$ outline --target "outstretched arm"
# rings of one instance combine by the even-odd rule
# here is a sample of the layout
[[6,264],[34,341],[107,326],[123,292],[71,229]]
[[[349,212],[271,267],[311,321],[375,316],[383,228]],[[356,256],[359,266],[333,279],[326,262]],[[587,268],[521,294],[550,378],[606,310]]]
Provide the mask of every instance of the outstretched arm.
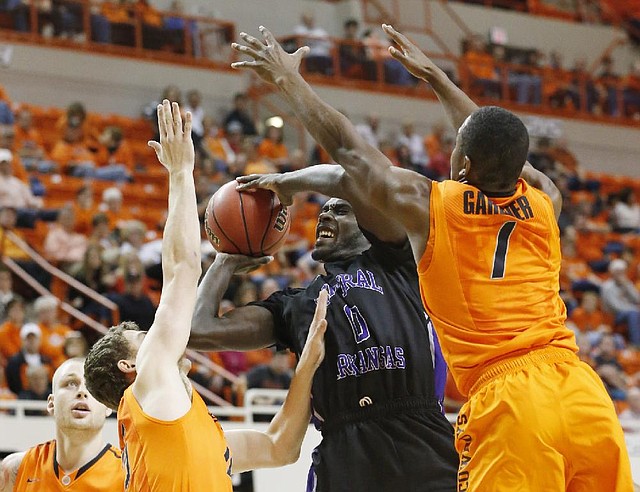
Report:
[[[191,114],[186,112],[184,130],[179,105],[165,100],[158,108],[158,121],[160,129],[160,142],[150,142],[159,160],[169,172],[169,193],[168,216],[164,231],[162,250],[163,286],[160,301],[153,324],[142,342],[136,358],[137,375],[133,388],[134,393],[147,413],[144,399],[147,394],[160,388],[164,388],[173,395],[173,390],[181,384],[178,371],[178,363],[185,351],[190,331],[191,319],[196,297],[197,283],[201,272],[200,255],[200,229],[193,175],[194,165],[194,149],[191,137]],[[181,394],[187,396],[183,386]]]
[[[426,242],[425,232],[428,221],[430,181],[417,173],[393,167],[390,161],[376,148],[366,143],[346,117],[322,101],[301,76],[298,71],[300,61],[309,48],[304,47],[292,54],[287,54],[267,29],[261,26],[264,42],[244,33],[240,34],[246,45],[233,44],[234,49],[253,58],[253,60],[232,63],[232,67],[253,69],[264,81],[277,85],[285,99],[289,102],[297,116],[311,134],[360,186],[366,202],[371,205],[369,213],[381,220],[381,215],[401,223],[413,245]],[[343,159],[346,150],[360,156],[361,160]]]
[[283,466],[297,461],[302,443],[310,420],[310,397],[314,373],[324,358],[324,334],[326,330],[326,308],[328,296],[326,290],[322,290],[318,298],[315,314],[311,324],[308,336],[286,399],[282,407],[271,422],[266,432],[249,430],[229,431],[225,433],[233,458],[233,473],[254,469]]
[[389,47],[390,54],[404,65],[406,69],[416,77],[430,84],[440,102],[443,106],[453,127],[458,130],[467,117],[479,108],[465,93],[450,80],[446,74],[413,43],[405,36],[389,25],[383,24],[383,31],[396,43],[397,47]]
[[233,274],[245,272],[269,261],[271,257],[253,258],[240,255],[231,255],[218,252],[214,262],[207,271],[198,289],[196,304],[192,320],[189,347],[198,350],[251,350],[263,348],[276,343],[272,315],[266,308],[259,306],[245,306],[236,308],[219,317],[219,306]]
[[540,190],[549,196],[553,205],[556,221],[559,217],[561,212],[563,200],[562,195],[560,191],[550,178],[543,173],[535,169],[531,164],[527,162],[522,171],[520,176],[532,186]]
[[0,492],[10,492],[14,490],[14,486],[19,468],[25,455],[24,451],[19,453],[14,453],[6,457],[0,464]]
[[363,192],[363,186],[358,186],[353,178],[340,165],[322,164],[290,172],[279,174],[250,175],[237,178],[239,190],[248,190],[258,188],[268,189],[276,193],[284,205],[292,204],[292,196],[301,191],[312,191],[331,197],[341,198],[350,202],[356,216],[359,225],[382,241],[393,243],[403,243],[406,239],[406,234],[401,224],[396,220],[384,217],[376,210],[372,208],[370,202]]

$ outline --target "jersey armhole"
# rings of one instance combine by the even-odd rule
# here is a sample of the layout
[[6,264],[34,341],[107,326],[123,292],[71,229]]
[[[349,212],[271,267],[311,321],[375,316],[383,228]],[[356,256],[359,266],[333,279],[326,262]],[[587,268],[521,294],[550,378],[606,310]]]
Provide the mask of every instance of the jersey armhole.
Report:
[[436,237],[436,229],[435,212],[437,207],[435,206],[434,193],[439,198],[439,190],[434,182],[432,185],[429,203],[430,208],[429,219],[429,235],[425,249],[417,265],[417,270],[419,275],[425,274],[428,270],[434,253]]

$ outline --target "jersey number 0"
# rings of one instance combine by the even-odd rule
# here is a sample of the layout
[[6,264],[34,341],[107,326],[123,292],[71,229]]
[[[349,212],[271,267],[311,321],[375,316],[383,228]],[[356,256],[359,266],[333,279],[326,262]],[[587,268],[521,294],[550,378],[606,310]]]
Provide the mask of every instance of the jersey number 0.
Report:
[[504,278],[506,266],[506,259],[509,246],[509,239],[514,230],[516,225],[516,221],[508,221],[502,225],[497,235],[495,253],[494,251],[491,279],[500,279]]

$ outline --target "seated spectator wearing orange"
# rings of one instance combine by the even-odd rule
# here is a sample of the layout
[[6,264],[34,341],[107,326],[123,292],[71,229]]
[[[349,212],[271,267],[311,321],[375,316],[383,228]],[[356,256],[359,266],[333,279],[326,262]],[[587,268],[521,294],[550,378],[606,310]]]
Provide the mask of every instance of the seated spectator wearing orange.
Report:
[[44,255],[49,261],[57,263],[60,269],[67,270],[76,263],[80,262],[83,258],[88,242],[87,237],[74,231],[75,227],[75,216],[73,206],[69,204],[60,209],[56,223],[53,223],[44,241]]
[[[17,217],[17,213],[16,209],[10,206],[6,206],[0,209],[0,228],[11,231],[14,234],[20,239],[26,242],[22,232],[16,229]],[[18,261],[27,261],[31,259],[28,254],[12,240],[8,237],[4,237],[4,248],[3,252],[5,256]]]
[[31,111],[27,108],[21,108],[16,115],[16,119],[14,143],[14,148],[17,154],[24,158],[45,159],[47,155],[44,144],[44,140],[39,130],[33,127],[33,119]]
[[108,220],[110,230],[113,230],[119,227],[122,227],[124,222],[134,218],[130,211],[123,207],[123,198],[122,193],[117,187],[112,187],[104,190],[102,196],[102,202],[99,208],[101,212],[105,214]]
[[[236,172],[247,175],[252,174],[264,174],[277,172],[277,169],[271,160],[260,155],[259,150],[259,144],[255,142],[255,140],[251,138],[247,138],[243,144],[243,150],[245,157],[245,162],[244,169],[240,169],[236,168]],[[240,164],[241,162],[236,162],[236,164]]]
[[11,357],[20,351],[22,343],[20,336],[20,331],[24,323],[25,315],[25,306],[22,298],[16,297],[7,304],[7,319],[0,327],[0,360],[4,359],[6,361]]
[[[6,376],[5,366],[2,364],[0,364],[0,401],[8,401],[15,400],[17,397],[9,388],[7,383]],[[0,414],[6,413],[7,414],[12,411],[8,410],[0,410]]]
[[461,58],[463,64],[463,68],[467,71],[471,79],[471,83],[477,82],[483,89],[485,96],[494,97],[500,97],[501,87],[501,82],[496,70],[496,64],[492,55],[487,52],[486,45],[480,35],[474,35],[471,38],[467,49]]
[[83,185],[76,193],[76,198],[72,206],[75,217],[75,223],[74,228],[75,232],[88,236],[92,230],[92,224],[93,218],[98,211],[98,207],[94,202],[93,188],[88,185]]
[[[45,366],[29,365],[26,368],[25,373],[27,380],[27,385],[28,389],[23,389],[18,395],[18,400],[42,401],[46,401],[50,393],[51,388],[50,387],[51,376],[48,369]],[[25,410],[25,415],[30,416],[48,415],[47,414],[46,410]]]
[[74,102],[68,106],[65,114],[60,117],[55,126],[61,138],[65,138],[68,129],[79,130],[79,140],[84,142],[87,147],[92,150],[96,150],[99,146],[98,140],[100,133],[98,129],[98,123],[96,116],[88,115],[83,104],[79,102]]
[[568,320],[572,323],[582,332],[589,332],[602,330],[611,320],[601,311],[599,304],[599,296],[593,292],[584,292],[582,298],[581,305],[573,310]]
[[549,64],[542,68],[543,82],[542,91],[543,99],[548,100],[553,107],[565,107],[571,101],[567,97],[569,87],[573,77],[572,73],[564,69],[562,65],[562,56],[556,51],[550,53]]
[[162,14],[145,0],[138,0],[135,4],[135,10],[136,14],[142,21],[144,25],[161,28],[163,24],[163,19]]
[[215,121],[212,117],[206,116],[203,119],[203,140],[200,146],[208,153],[211,158],[216,159],[225,163],[231,162],[235,159],[235,155],[226,139],[221,133]]
[[40,328],[35,323],[28,323],[22,326],[20,333],[21,341],[21,347],[20,351],[12,356],[7,363],[6,370],[7,383],[11,391],[17,395],[22,391],[29,389],[29,383],[26,374],[27,367],[32,366],[44,366],[49,372],[49,379],[53,372],[51,359],[42,353],[41,348],[41,338],[42,336]]
[[0,207],[28,208],[39,209],[43,206],[42,198],[34,196],[27,184],[14,175],[13,155],[8,149],[0,149]]
[[135,162],[133,154],[128,142],[124,138],[122,129],[116,126],[108,126],[99,137],[99,141],[101,145],[96,158],[98,165],[102,166],[115,165],[124,165],[129,171],[133,171],[135,166]]
[[8,94],[4,88],[5,87],[0,86],[0,100],[3,101],[4,101],[10,104],[11,102],[10,98],[9,98]]
[[273,126],[268,126],[265,131],[265,135],[258,148],[258,152],[260,156],[271,160],[276,166],[280,167],[288,163],[288,150],[283,141],[284,136],[282,128],[280,128]]
[[126,0],[120,0],[118,1],[104,1],[101,5],[101,14],[106,18],[109,23],[127,23],[131,21],[131,14],[127,4]]
[[17,296],[13,289],[13,280],[11,271],[7,269],[4,265],[0,263],[0,322],[4,322],[6,318],[6,308],[9,302]]
[[595,370],[601,378],[609,394],[613,400],[625,400],[629,382],[621,364],[613,335],[609,334],[604,334],[594,352],[593,360],[595,364]]
[[41,352],[52,360],[55,369],[66,359],[64,353],[64,343],[66,335],[71,331],[70,327],[59,322],[57,315],[59,301],[53,296],[40,296],[34,303],[34,310],[36,318],[36,322],[40,329],[42,334],[42,339]]
[[71,174],[78,168],[85,166],[93,167],[96,163],[96,157],[87,144],[87,140],[83,138],[83,130],[79,127],[74,128],[68,127],[65,131],[64,137],[56,142],[51,152],[51,158],[59,165],[64,173]]

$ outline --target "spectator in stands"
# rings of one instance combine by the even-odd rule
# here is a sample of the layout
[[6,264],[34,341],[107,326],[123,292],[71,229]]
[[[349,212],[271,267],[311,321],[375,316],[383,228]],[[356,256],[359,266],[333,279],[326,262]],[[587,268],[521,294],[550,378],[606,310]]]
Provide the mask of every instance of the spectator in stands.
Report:
[[[41,172],[52,170],[52,164],[48,159],[44,145],[44,141],[38,129],[34,128],[32,113],[28,108],[24,107],[16,113],[16,120],[14,142],[14,149],[21,159],[27,169],[37,169]],[[46,161],[47,165],[45,168],[39,164],[45,164],[41,161]]]
[[[563,59],[561,54],[556,51],[552,51],[549,56],[549,63],[543,69],[543,97],[548,100],[551,106],[557,108],[564,108],[574,103],[570,92],[570,88],[573,77],[572,73],[563,68]],[[577,110],[577,105],[572,108]]]
[[597,95],[596,105],[594,107],[594,113],[599,114],[607,114],[616,117],[619,113],[617,93],[621,78],[613,69],[613,59],[607,55],[601,61],[601,66],[599,71],[595,77],[595,88]]
[[98,213],[93,216],[91,233],[89,237],[89,244],[99,246],[103,249],[108,250],[114,246],[114,241],[112,240],[112,236],[109,218],[105,213]]
[[293,34],[298,37],[296,41],[298,46],[309,46],[309,51],[304,60],[305,67],[308,72],[317,72],[326,75],[333,74],[332,43],[327,32],[322,28],[316,26],[314,14],[306,12],[301,15],[301,23],[294,27]]
[[121,128],[117,126],[107,126],[98,138],[101,145],[96,160],[103,170],[111,166],[112,170],[128,176],[130,172],[134,171],[135,163],[133,154],[128,142],[125,139]]
[[24,301],[21,297],[16,296],[6,305],[6,319],[0,327],[0,361],[6,361],[20,350],[22,343],[20,335],[20,331],[24,323],[25,317],[25,306]]
[[602,301],[605,308],[615,316],[615,325],[626,324],[628,337],[629,341],[636,347],[640,346],[640,293],[629,279],[627,275],[627,264],[624,260],[616,259],[610,262],[609,268],[610,278],[603,283],[601,290]]
[[288,150],[284,142],[284,133],[282,127],[277,127],[273,125],[268,125],[265,130],[264,137],[260,143],[258,149],[258,154],[270,161],[279,169],[281,169],[289,163]]
[[552,155],[551,146],[551,140],[546,137],[539,137],[537,140],[534,148],[529,151],[528,160],[533,167],[547,175],[555,177],[555,161]]
[[[279,351],[274,353],[270,361],[266,364],[260,364],[250,369],[245,376],[247,389],[257,388],[266,389],[279,389],[284,390],[289,389],[292,378],[292,372],[290,368],[290,364],[289,353],[285,351]],[[252,404],[265,405],[281,405],[285,398],[268,396],[264,396],[252,400]],[[270,421],[272,416],[266,415],[254,415],[255,421]]]
[[84,359],[88,352],[88,345],[84,336],[79,331],[72,331],[66,334],[63,350],[66,359],[79,358]]
[[0,323],[4,322],[7,316],[7,306],[10,301],[14,299],[16,295],[13,291],[13,280],[11,272],[2,264],[0,264]]
[[378,113],[369,113],[365,118],[365,122],[356,125],[356,131],[371,145],[375,147],[379,147],[380,138],[379,129],[379,123],[380,121]]
[[634,62],[627,75],[622,81],[623,91],[623,100],[624,116],[630,116],[636,119],[640,119],[640,58]]
[[109,223],[109,229],[113,230],[118,227],[119,228],[123,226],[125,221],[133,219],[133,217],[129,210],[123,207],[123,199],[122,192],[117,187],[111,187],[104,190],[102,196],[102,202],[99,208],[101,212],[107,216]]
[[224,127],[229,132],[231,123],[238,122],[241,126],[242,134],[246,136],[256,136],[258,133],[253,119],[248,111],[248,99],[245,93],[236,93],[234,96],[234,108],[225,116],[224,123]]
[[611,334],[605,334],[602,337],[595,351],[594,362],[596,371],[603,381],[609,394],[613,400],[626,400],[626,393],[628,386],[628,379],[619,360],[614,338]]
[[68,130],[79,130],[77,139],[83,142],[90,150],[94,151],[98,149],[99,145],[98,138],[100,134],[96,126],[95,118],[90,117],[87,113],[85,106],[80,102],[73,102],[67,108],[65,114],[61,116],[57,122],[55,127],[61,138],[64,138]]
[[164,48],[168,41],[165,37],[165,32],[163,28],[163,17],[160,11],[157,9],[146,0],[136,0],[134,4],[135,10],[134,10],[136,18],[140,20],[142,25],[143,48],[153,50],[159,50]]
[[575,60],[572,72],[572,78],[568,88],[568,97],[570,97],[573,105],[576,109],[591,112],[593,112],[598,99],[598,95],[594,81],[587,68],[587,62],[585,58],[581,57]]
[[[81,264],[73,274],[74,278],[93,290],[100,294],[107,294],[108,286],[105,278],[108,274],[107,267],[102,259],[102,254],[103,248],[97,244],[90,244],[86,250]],[[101,318],[102,311],[101,306],[83,293],[74,289],[69,292],[69,300],[73,306],[86,314]]]
[[[23,389],[18,395],[18,400],[46,401],[51,392],[50,377],[49,370],[44,366],[31,365],[26,367],[27,389]],[[41,410],[25,410],[25,416],[44,416],[48,415],[46,409]]]
[[75,218],[75,222],[74,231],[81,234],[88,236],[92,229],[92,220],[97,211],[97,206],[94,202],[93,188],[89,185],[83,185],[77,190],[75,200],[72,205]]
[[8,102],[0,100],[0,125],[13,125],[15,121],[14,115]]
[[130,220],[125,223],[121,229],[122,244],[120,248],[120,255],[128,255],[133,254],[139,257],[141,249],[145,243],[145,239],[147,231],[145,224],[137,220]]
[[200,148],[203,150],[207,157],[213,160],[214,166],[216,172],[224,171],[229,163],[235,162],[235,154],[228,142],[218,127],[215,121],[212,117],[206,116],[203,119],[203,140]]
[[496,68],[495,61],[493,57],[487,50],[486,44],[480,35],[473,35],[468,42],[468,46],[462,57],[462,62],[464,67],[468,72],[471,84],[481,87],[484,96],[499,99],[502,91],[502,84]]
[[509,60],[506,55],[506,50],[503,45],[495,44],[492,51],[494,60],[499,63],[510,63],[513,65],[521,65],[521,67],[496,67],[498,75],[501,79],[506,75],[509,87],[514,88],[516,93],[516,102],[519,104],[528,104],[528,103],[540,105],[542,96],[542,80],[540,76],[531,71],[527,70],[530,66],[528,53],[523,63],[516,60]]
[[401,127],[401,132],[397,140],[397,146],[406,146],[409,151],[411,163],[418,170],[426,171],[426,167],[428,163],[428,159],[424,145],[423,138],[415,131],[415,127],[413,121],[404,121]]
[[624,410],[619,414],[619,418],[623,427],[626,425],[633,425],[633,430],[637,432],[640,428],[640,388],[636,387],[631,387],[627,392],[627,398],[628,408]]
[[28,21],[29,17],[29,10],[30,8],[28,3],[22,0],[6,0],[3,5],[0,5],[0,10],[8,13],[11,17],[13,25],[13,29],[19,32],[27,32],[29,29],[29,25]]
[[[272,160],[262,156],[260,153],[260,144],[257,139],[249,138],[245,138],[243,145],[243,152],[236,161],[234,166],[230,167],[229,171],[234,177],[243,174],[260,174],[273,173],[278,171]],[[282,162],[282,159],[277,160]]]
[[72,329],[65,324],[59,322],[58,317],[58,312],[59,302],[57,298],[51,295],[45,295],[36,299],[33,306],[35,316],[35,320],[41,331],[42,340],[41,347],[41,352],[52,360],[55,369],[65,360],[63,349],[65,337]]
[[6,149],[0,149],[0,207],[12,207],[16,209],[40,209],[43,205],[42,198],[34,196],[31,190],[27,184],[16,177],[13,171],[13,156],[12,152]]
[[[6,378],[6,372],[4,364],[0,364],[0,401],[9,401],[16,400],[17,396],[9,389]],[[15,413],[13,410],[5,409],[0,409],[0,414],[7,414],[12,415]]]
[[81,177],[93,177],[95,174],[96,160],[96,156],[90,149],[86,139],[83,136],[83,129],[79,126],[77,127],[69,126],[65,128],[63,138],[57,141],[51,152],[51,157],[61,168],[64,173]]
[[75,213],[72,205],[69,204],[60,209],[57,222],[52,225],[45,239],[44,246],[44,255],[49,261],[57,263],[58,267],[66,271],[82,260],[88,244],[87,237],[82,234],[75,232]]
[[27,323],[22,327],[20,332],[21,342],[21,347],[20,351],[11,357],[7,363],[6,372],[7,382],[11,391],[17,395],[22,391],[29,388],[28,381],[26,377],[26,368],[32,366],[44,366],[49,372],[49,377],[51,377],[52,371],[52,360],[41,352],[41,340],[42,334],[40,328],[35,323]]
[[611,217],[613,224],[613,228],[614,232],[623,233],[627,233],[631,232],[636,233],[640,232],[640,206],[637,201],[633,189],[628,187],[621,190],[618,195],[618,199],[613,209]]
[[359,23],[356,19],[350,18],[344,22],[343,26],[344,30],[342,39],[339,48],[339,55],[341,75],[345,77],[362,79],[364,75],[364,63],[366,59],[366,53],[363,44],[359,41],[358,36]]
[[194,146],[197,150],[200,148],[202,139],[204,136],[204,130],[203,121],[205,117],[205,112],[202,106],[202,96],[199,90],[193,89],[187,92],[187,103],[184,107],[184,112],[189,111],[192,115],[192,137],[194,142]]
[[124,275],[124,293],[120,294],[109,294],[108,297],[118,305],[121,321],[133,321],[139,326],[141,330],[148,330],[153,322],[156,309],[148,295],[143,292],[144,282],[144,273],[140,271],[127,271]]

